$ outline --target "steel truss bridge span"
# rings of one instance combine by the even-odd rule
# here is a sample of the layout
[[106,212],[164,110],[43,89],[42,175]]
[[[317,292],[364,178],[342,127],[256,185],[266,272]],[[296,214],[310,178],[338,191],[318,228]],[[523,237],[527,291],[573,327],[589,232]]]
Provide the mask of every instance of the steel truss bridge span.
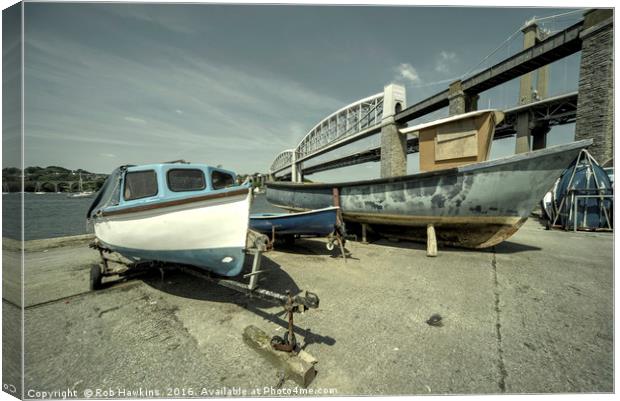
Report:
[[[494,140],[503,139],[516,135],[515,127],[517,115],[523,112],[529,113],[532,117],[531,121],[536,124],[545,122],[551,126],[573,123],[576,117],[578,93],[576,91],[565,94],[556,96],[528,104],[519,106],[504,110],[504,119],[501,124],[497,126],[495,131]],[[311,174],[364,163],[380,161],[380,155],[381,151],[380,147],[376,147],[363,151],[357,152],[314,165],[304,166],[304,174],[310,175]],[[407,140],[407,153],[410,154],[418,152],[418,137],[412,137]],[[291,174],[285,174],[281,177],[285,179]]]
[[270,168],[270,173],[275,174],[291,167],[293,163],[298,163],[371,135],[380,131],[383,112],[384,91],[372,96],[354,102],[336,111],[315,125],[302,139],[296,148],[286,150],[277,155]]

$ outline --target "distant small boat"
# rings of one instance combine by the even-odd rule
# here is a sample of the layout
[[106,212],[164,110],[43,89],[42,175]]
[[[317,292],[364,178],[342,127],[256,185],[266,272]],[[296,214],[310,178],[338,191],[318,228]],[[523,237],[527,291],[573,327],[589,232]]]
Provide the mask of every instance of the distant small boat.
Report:
[[336,231],[338,207],[327,207],[325,208],[296,213],[263,213],[250,215],[250,227],[254,230],[269,236],[273,234],[280,235],[328,236]]
[[83,188],[83,183],[81,173],[80,171],[79,176],[79,185],[78,190],[80,191],[76,193],[72,193],[66,196],[69,198],[88,198],[93,196],[94,192],[92,191],[84,191]]
[[100,246],[116,252],[134,261],[156,261],[192,265],[225,276],[235,276],[241,272],[245,256],[246,239],[248,232],[251,189],[249,184],[235,185],[236,173],[202,164],[179,163],[162,163],[146,165],[119,167],[109,176],[88,210],[87,217],[93,223],[95,235]]
[[90,191],[84,191],[82,192],[72,193],[66,196],[69,198],[89,198],[93,196],[94,194],[94,192]]
[[46,192],[42,191],[35,191],[37,192],[33,192],[38,195],[42,194],[46,194]]

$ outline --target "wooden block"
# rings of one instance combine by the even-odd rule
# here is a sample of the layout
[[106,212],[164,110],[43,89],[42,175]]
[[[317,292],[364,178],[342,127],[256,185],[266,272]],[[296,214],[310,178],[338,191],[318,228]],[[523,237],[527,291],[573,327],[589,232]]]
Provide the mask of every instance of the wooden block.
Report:
[[313,365],[317,363],[318,361],[316,358],[307,352],[303,350],[302,350],[298,353],[298,357],[307,362]]
[[312,381],[316,375],[316,371],[313,364],[303,359],[298,355],[282,351],[274,350],[271,345],[271,339],[265,332],[254,326],[250,325],[245,328],[243,334],[243,338],[247,345],[254,349],[258,352],[277,368],[284,370],[286,378],[294,381],[302,387],[307,387]]
[[367,237],[367,225],[366,223],[362,223],[362,243],[364,244],[368,244]]
[[437,255],[437,245],[435,231],[434,226],[430,223],[427,227],[427,256],[432,257],[438,256]]

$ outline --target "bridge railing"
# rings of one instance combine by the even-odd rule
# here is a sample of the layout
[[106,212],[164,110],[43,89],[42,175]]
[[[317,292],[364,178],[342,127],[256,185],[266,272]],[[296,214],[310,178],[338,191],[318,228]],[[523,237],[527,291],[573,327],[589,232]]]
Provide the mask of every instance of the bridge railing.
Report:
[[327,117],[314,126],[302,139],[296,149],[298,159],[305,158],[327,146],[332,143],[370,127],[380,124],[382,118],[383,106],[383,92],[378,94],[362,99],[346,106]]
[[289,149],[283,151],[277,155],[272,164],[270,168],[270,172],[273,173],[280,171],[286,168],[291,166],[293,159],[293,155],[294,149]]

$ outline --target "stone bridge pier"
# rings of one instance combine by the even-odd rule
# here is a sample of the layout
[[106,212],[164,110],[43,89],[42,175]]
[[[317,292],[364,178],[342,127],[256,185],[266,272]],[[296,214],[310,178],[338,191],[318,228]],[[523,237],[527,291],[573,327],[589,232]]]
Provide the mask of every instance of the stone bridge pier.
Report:
[[382,119],[381,126],[381,159],[380,173],[382,178],[405,175],[407,168],[407,137],[398,131],[403,126],[395,122],[394,116],[406,107],[406,91],[404,87],[399,85],[391,84],[384,87],[384,98]]
[[575,132],[575,140],[591,138],[595,141],[589,150],[592,155],[602,166],[613,166],[613,144],[614,104],[613,81],[614,66],[613,59],[613,9],[595,9],[584,14],[584,26],[580,36],[582,40],[582,51],[578,89],[579,93]]

